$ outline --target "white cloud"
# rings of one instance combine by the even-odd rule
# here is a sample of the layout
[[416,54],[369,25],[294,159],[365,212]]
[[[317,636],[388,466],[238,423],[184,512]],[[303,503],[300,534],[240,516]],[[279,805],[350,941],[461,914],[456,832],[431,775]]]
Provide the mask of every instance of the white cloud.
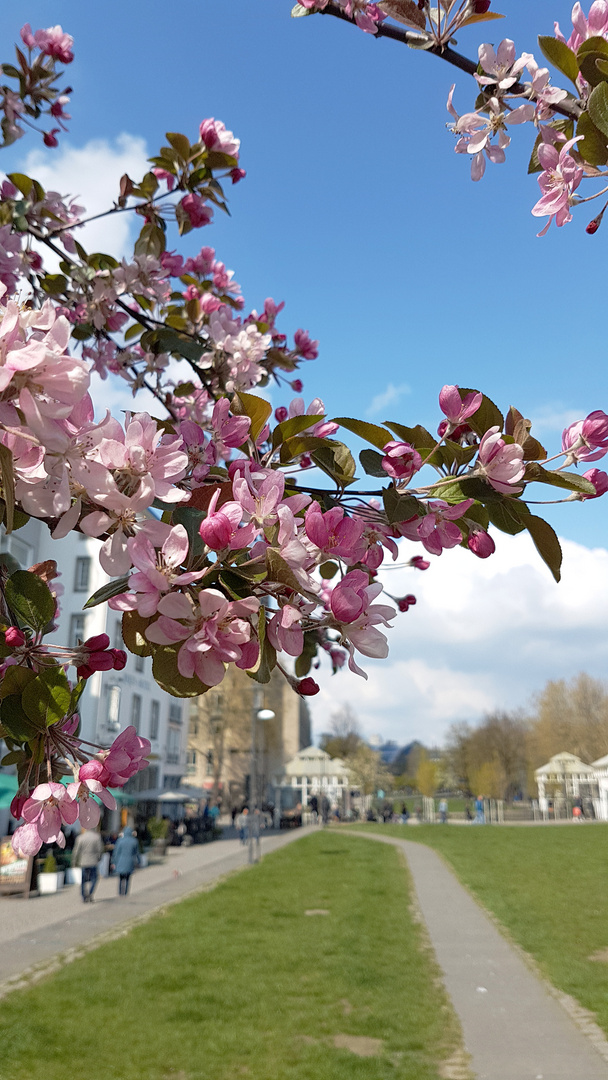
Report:
[[396,405],[403,395],[411,393],[411,387],[406,384],[401,384],[396,387],[393,383],[389,383],[384,391],[374,397],[366,411],[366,416],[375,416],[382,412],[391,405]]
[[[79,204],[86,206],[87,216],[103,212],[111,207],[118,197],[120,177],[126,172],[136,181],[147,171],[147,150],[144,138],[122,133],[112,142],[101,139],[91,140],[79,149],[64,142],[55,154],[32,149],[20,166],[21,171],[39,180],[45,189],[59,192],[63,196],[74,197]],[[75,231],[74,235],[89,252],[98,250],[110,253],[119,258],[128,252],[130,238],[133,233],[133,214],[123,213],[101,219]]]
[[[486,711],[524,707],[549,679],[570,678],[584,670],[601,679],[606,676],[608,655],[605,614],[608,603],[608,552],[563,540],[564,562],[562,583],[556,584],[537,554],[527,533],[512,537],[498,535],[496,555],[482,562],[461,549],[445,553],[424,573],[402,568],[383,574],[386,587],[395,597],[414,592],[418,605],[397,617],[389,634],[390,654],[387,662],[361,660],[369,681],[344,672],[332,678],[324,668],[318,674],[322,692],[312,700],[315,732],[326,730],[330,714],[341,704],[351,702],[367,735],[377,731],[404,744],[414,737],[430,743],[441,741],[449,724],[458,719],[478,720]],[[421,550],[405,543],[402,550],[406,557]]]
[[532,423],[532,434],[537,435],[546,432],[550,433],[560,432],[572,423],[586,416],[586,411],[581,409],[566,408],[562,402],[552,402],[533,410]]

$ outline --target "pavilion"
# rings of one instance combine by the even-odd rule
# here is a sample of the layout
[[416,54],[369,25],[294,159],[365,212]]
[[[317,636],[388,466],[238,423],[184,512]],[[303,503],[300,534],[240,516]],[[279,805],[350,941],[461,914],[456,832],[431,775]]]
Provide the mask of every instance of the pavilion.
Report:
[[343,803],[343,795],[350,787],[350,770],[340,758],[333,758],[326,752],[312,745],[301,750],[283,766],[283,770],[275,776],[275,786],[283,790],[288,787],[305,809],[309,799],[314,794],[320,799],[326,795],[333,807]]

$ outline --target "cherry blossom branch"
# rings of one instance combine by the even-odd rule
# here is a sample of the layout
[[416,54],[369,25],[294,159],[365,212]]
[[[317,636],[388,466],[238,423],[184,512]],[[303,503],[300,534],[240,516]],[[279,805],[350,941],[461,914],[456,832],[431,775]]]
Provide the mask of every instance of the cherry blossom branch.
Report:
[[[470,59],[448,46],[429,45],[424,47],[424,51],[446,61],[460,70],[473,77],[478,73],[478,62]],[[379,38],[384,37],[397,41],[410,47],[420,47],[420,35],[386,22],[377,24],[375,37]],[[580,100],[565,101],[551,104],[551,110],[576,121],[584,111]],[[336,3],[330,2],[325,8],[314,14],[330,15],[354,26],[352,18]],[[531,87],[518,81],[510,87],[509,93],[521,95],[533,100],[535,96],[532,92]]]

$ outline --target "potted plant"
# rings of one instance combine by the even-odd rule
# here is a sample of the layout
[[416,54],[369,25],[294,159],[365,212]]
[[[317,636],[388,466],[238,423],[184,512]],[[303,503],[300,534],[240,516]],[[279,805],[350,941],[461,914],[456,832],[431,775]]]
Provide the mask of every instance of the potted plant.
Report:
[[58,870],[56,859],[50,851],[45,859],[40,872],[38,875],[37,884],[38,890],[41,895],[55,893],[63,887],[64,879],[64,872]]
[[147,820],[147,828],[153,842],[153,853],[164,857],[166,852],[169,823],[168,819],[154,817]]

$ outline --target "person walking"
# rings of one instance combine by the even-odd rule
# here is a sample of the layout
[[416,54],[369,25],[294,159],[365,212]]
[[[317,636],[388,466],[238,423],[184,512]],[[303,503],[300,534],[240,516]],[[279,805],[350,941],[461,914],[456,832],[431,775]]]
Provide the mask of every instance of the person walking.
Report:
[[93,902],[93,893],[97,884],[98,876],[98,864],[104,854],[105,848],[99,832],[95,829],[82,829],[75,841],[72,856],[72,865],[82,869],[81,892],[83,902]]
[[128,895],[130,878],[135,866],[139,864],[139,848],[137,840],[131,827],[125,827],[114,848],[112,855],[112,865],[119,877],[119,895]]
[[249,812],[246,806],[237,817],[236,822],[239,833],[240,842],[243,846],[247,843],[248,821],[248,814]]
[[483,798],[480,794],[475,801],[475,808],[476,814],[475,819],[475,823],[481,824],[485,824],[485,815],[484,802]]
[[447,824],[448,812],[448,805],[447,800],[444,798],[439,801],[439,809],[440,823]]

